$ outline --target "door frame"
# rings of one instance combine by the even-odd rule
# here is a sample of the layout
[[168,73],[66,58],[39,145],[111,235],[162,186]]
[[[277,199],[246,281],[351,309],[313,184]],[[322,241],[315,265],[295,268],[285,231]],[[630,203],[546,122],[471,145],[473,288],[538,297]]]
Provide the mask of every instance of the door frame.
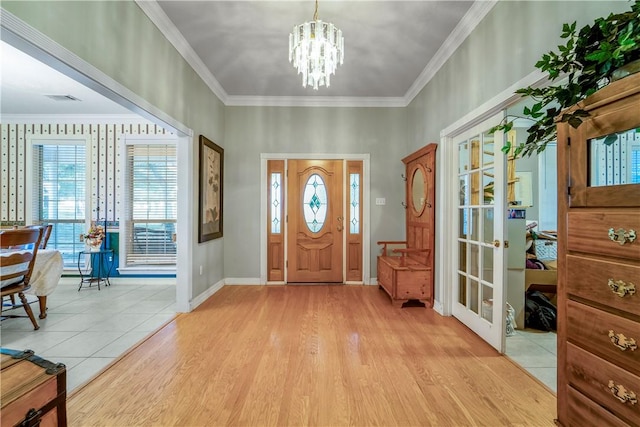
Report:
[[[194,162],[193,139],[193,130],[155,106],[114,79],[49,37],[11,13],[2,9],[0,40],[7,43],[109,99],[129,109],[133,113],[174,132],[177,139],[177,158],[178,170],[191,170]],[[193,230],[194,221],[190,212],[181,213],[178,209],[176,228],[177,238],[176,286],[176,312],[189,312],[195,307],[193,299],[193,269],[191,263],[194,245]],[[190,174],[178,174],[178,186],[182,191],[178,191],[178,206],[193,206],[193,192],[194,180]]]
[[[330,154],[306,153],[261,153],[260,189],[261,187],[260,203],[260,284],[282,284],[287,283],[287,271],[285,267],[285,276],[283,282],[267,282],[267,275],[267,184],[267,160],[285,160],[285,172],[287,169],[286,160],[292,159],[311,160],[359,160],[363,162],[363,178],[362,182],[363,188],[362,205],[363,209],[362,226],[362,248],[363,278],[362,282],[355,282],[345,281],[346,284],[370,284],[370,207],[370,154],[344,154],[334,153]],[[343,280],[346,276],[346,233],[343,233]],[[283,200],[286,200],[288,188],[285,180]],[[344,201],[349,194],[343,193],[343,210],[348,204]],[[288,254],[287,239],[285,238],[285,261]],[[284,231],[285,236],[288,231],[288,226],[285,222]],[[342,165],[346,169],[346,161]]]
[[[527,86],[538,87],[544,86],[547,81],[546,75],[540,71],[536,70],[513,84],[491,99],[440,131],[440,146],[438,150],[439,160],[436,182],[439,183],[436,193],[437,203],[436,224],[436,247],[440,249],[435,252],[436,281],[439,285],[436,294],[439,298],[434,303],[434,310],[442,315],[451,316],[454,299],[452,282],[456,279],[457,269],[456,265],[457,259],[452,255],[457,253],[456,240],[450,236],[457,236],[457,216],[449,215],[457,209],[458,182],[457,178],[458,160],[457,146],[452,142],[454,138],[467,130],[499,113],[520,100],[521,96],[515,93],[518,88]],[[502,191],[507,191],[505,186]],[[503,288],[505,284],[503,279]]]
[[[506,289],[506,256],[507,244],[501,244],[507,240],[506,219],[507,205],[506,200],[506,191],[495,191],[499,188],[496,184],[500,182],[503,189],[507,180],[506,175],[506,159],[501,159],[504,134],[501,130],[495,133],[493,162],[491,167],[494,171],[494,205],[487,205],[483,200],[482,187],[484,183],[484,160],[477,165],[480,169],[478,180],[480,200],[476,203],[468,202],[463,205],[481,206],[477,210],[482,220],[476,222],[480,229],[486,229],[486,216],[482,213],[484,209],[493,209],[492,227],[493,235],[478,237],[477,243],[478,255],[483,256],[481,252],[486,248],[490,248],[493,254],[493,260],[492,297],[493,301],[492,312],[492,320],[488,322],[484,319],[483,306],[483,295],[479,295],[477,303],[477,313],[467,305],[459,302],[459,297],[452,300],[452,314],[459,320],[501,353],[505,351],[506,328],[505,313]],[[478,137],[479,160],[484,158],[484,146],[482,138],[482,134],[494,126],[498,125],[505,115],[503,110],[493,116],[455,137],[454,141],[458,144],[463,140],[469,142],[469,138]],[[453,237],[455,252],[450,253],[451,257],[455,256],[456,270],[460,260],[459,243],[461,235],[459,230]],[[459,274],[452,283],[453,296],[459,295],[461,283]],[[478,278],[478,292],[482,294],[484,273],[479,271]],[[464,272],[470,274],[469,263],[474,260],[468,260]],[[473,168],[473,159],[470,159],[470,169],[466,175],[471,176],[470,172]],[[467,299],[471,298],[469,288],[464,288]],[[459,183],[459,176],[461,172],[456,167],[456,179]],[[484,263],[478,263],[478,270],[484,270]],[[467,234],[464,241],[476,240]],[[491,241],[499,243],[498,247],[491,245]],[[457,200],[456,209],[458,210],[461,203]],[[474,150],[471,145],[468,149],[470,153]],[[455,221],[459,227],[460,218]],[[470,224],[474,223],[469,216]]]

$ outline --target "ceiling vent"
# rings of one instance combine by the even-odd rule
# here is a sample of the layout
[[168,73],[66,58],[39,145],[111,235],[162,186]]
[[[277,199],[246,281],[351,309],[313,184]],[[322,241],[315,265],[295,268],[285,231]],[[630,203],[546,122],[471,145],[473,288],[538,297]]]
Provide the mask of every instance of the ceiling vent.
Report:
[[70,95],[44,95],[47,97],[52,99],[56,101],[81,101],[81,100]]

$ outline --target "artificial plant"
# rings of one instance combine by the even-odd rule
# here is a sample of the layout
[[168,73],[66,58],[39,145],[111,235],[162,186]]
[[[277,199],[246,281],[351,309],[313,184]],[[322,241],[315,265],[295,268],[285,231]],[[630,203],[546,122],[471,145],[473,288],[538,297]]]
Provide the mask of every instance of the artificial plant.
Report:
[[[515,147],[515,155],[529,155],[542,152],[548,143],[556,140],[556,122],[567,122],[577,129],[590,114],[579,107],[570,111],[564,111],[611,82],[615,71],[623,65],[640,60],[640,0],[635,0],[628,12],[612,14],[605,18],[597,18],[592,25],[587,25],[576,31],[576,22],[563,24],[561,38],[567,42],[558,46],[558,52],[551,51],[544,54],[535,67],[548,74],[548,81],[560,83],[540,88],[527,87],[516,90],[522,97],[531,97],[535,102],[532,107],[523,107],[523,117],[533,120],[533,124],[527,129],[528,135],[526,141]],[[507,132],[514,126],[513,117],[506,117],[505,122],[491,129]],[[507,154],[511,149],[511,143],[507,142],[502,149]],[[614,134],[604,143],[612,143],[616,138]]]

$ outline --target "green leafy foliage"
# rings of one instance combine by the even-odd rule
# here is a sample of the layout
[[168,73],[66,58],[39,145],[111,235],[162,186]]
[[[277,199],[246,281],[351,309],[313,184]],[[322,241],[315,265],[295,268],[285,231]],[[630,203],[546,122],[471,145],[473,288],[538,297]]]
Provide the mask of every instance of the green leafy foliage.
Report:
[[[640,59],[640,0],[634,0],[629,11],[618,14],[611,14],[605,18],[597,18],[592,25],[587,25],[579,30],[576,29],[576,22],[563,24],[561,38],[567,42],[558,46],[558,51],[545,53],[534,66],[547,73],[550,83],[560,78],[562,83],[541,88],[526,87],[517,90],[516,93],[535,100],[534,106],[523,108],[523,117],[531,119],[533,123],[527,130],[528,136],[525,142],[516,147],[515,154],[529,156],[543,151],[549,142],[556,141],[556,122],[565,122],[577,129],[590,114],[586,111],[579,108],[569,112],[565,111],[609,83],[615,70],[623,65]],[[490,132],[501,131],[507,132],[513,128],[513,120],[507,120],[494,128]],[[511,148],[508,142],[501,150],[507,154]]]

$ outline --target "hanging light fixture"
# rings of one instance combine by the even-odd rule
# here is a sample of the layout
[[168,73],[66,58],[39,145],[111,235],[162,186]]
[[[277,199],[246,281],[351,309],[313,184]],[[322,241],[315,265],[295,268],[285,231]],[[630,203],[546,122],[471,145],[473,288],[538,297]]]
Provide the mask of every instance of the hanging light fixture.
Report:
[[289,60],[302,76],[302,87],[311,86],[317,91],[319,86],[330,86],[330,75],[335,73],[338,63],[342,65],[344,56],[344,40],[341,31],[331,23],[324,22],[318,19],[318,0],[316,0],[313,20],[294,26],[289,38]]

